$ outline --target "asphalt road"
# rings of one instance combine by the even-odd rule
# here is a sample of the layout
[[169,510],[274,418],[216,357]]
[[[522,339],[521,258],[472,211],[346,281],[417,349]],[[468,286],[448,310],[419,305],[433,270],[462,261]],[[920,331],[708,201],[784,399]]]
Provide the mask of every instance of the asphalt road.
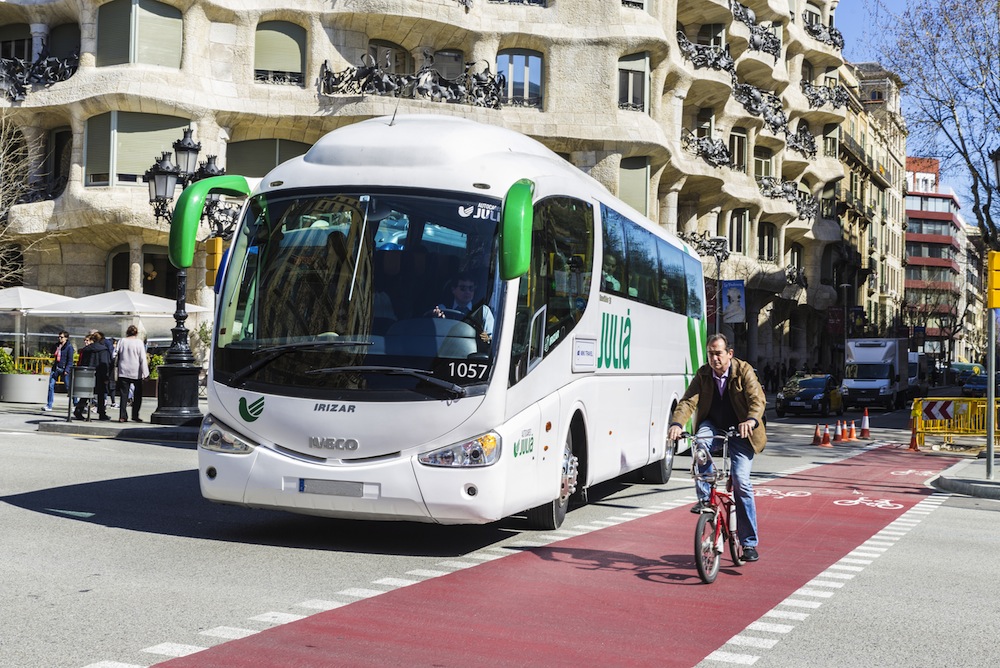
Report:
[[[406,581],[430,579],[457,569],[446,562],[479,561],[488,573],[494,556],[539,538],[517,518],[477,527],[338,521],[224,507],[204,502],[198,494],[193,446],[173,443],[141,443],[11,430],[2,434],[0,480],[0,620],[0,666],[59,668],[147,666],[314,615],[398,589]],[[820,608],[785,632],[754,632],[774,642],[754,666],[987,665],[1000,651],[993,625],[1000,612],[1000,585],[993,575],[1000,525],[1000,502],[945,495],[940,503]],[[695,499],[682,456],[669,485],[654,486],[626,480],[600,486],[590,505],[571,510],[566,525],[616,529],[611,517],[627,513],[693,526],[685,506]],[[822,449],[810,445],[815,418],[769,419],[770,445],[753,467],[759,484],[798,467],[832,463],[861,450],[865,443]],[[905,427],[906,414],[870,414],[877,442],[905,444],[909,432],[892,430],[890,423]],[[519,618],[487,621],[509,625],[511,639],[532,632],[531,609]],[[805,546],[823,536],[821,516],[813,528],[795,537]],[[936,455],[914,453],[912,470],[921,472]],[[756,569],[768,569],[769,547],[765,539]],[[721,597],[721,587],[704,586],[705,596]],[[730,637],[711,639],[721,651]],[[560,611],[571,626],[574,609]],[[622,600],[619,614],[628,614],[629,600]],[[456,626],[469,626],[456,610]],[[690,538],[670,553],[683,553]],[[528,654],[520,665],[537,665]],[[366,665],[382,665],[375,655]],[[724,665],[714,658],[703,665]],[[621,665],[630,665],[624,650]]]

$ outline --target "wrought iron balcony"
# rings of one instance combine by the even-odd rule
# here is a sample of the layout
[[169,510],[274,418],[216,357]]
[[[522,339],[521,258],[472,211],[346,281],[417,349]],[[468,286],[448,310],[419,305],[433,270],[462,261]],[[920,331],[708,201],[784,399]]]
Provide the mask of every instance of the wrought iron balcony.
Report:
[[707,45],[695,44],[688,39],[683,31],[677,30],[678,47],[682,54],[693,64],[696,69],[709,68],[729,73],[735,81],[735,60],[731,57],[728,44],[723,48]]
[[10,102],[23,101],[30,87],[37,86],[48,87],[55,83],[67,80],[77,71],[79,60],[78,52],[69,58],[57,58],[48,56],[45,49],[33,63],[19,58],[0,58],[0,88]]
[[845,89],[841,86],[819,86],[802,80],[801,85],[801,89],[803,93],[808,100],[811,108],[819,108],[828,103],[836,109],[844,106],[848,103],[849,95]]
[[772,55],[776,62],[780,56],[781,42],[771,30],[757,22],[755,13],[751,9],[735,0],[730,0],[730,8],[734,18],[748,26],[751,34],[749,42],[749,49],[759,51]]
[[749,113],[763,119],[765,123],[774,134],[787,133],[788,122],[779,97],[771,92],[764,91],[750,84],[740,83],[734,77],[733,96],[743,107]]
[[683,148],[690,153],[700,157],[713,167],[729,166],[732,162],[732,157],[725,143],[720,139],[713,139],[709,137],[700,137],[687,129],[683,129],[681,139]]
[[498,109],[505,104],[529,106],[541,106],[541,97],[519,98],[506,98],[506,78],[501,74],[493,75],[487,63],[481,72],[475,72],[476,62],[465,63],[464,74],[449,80],[430,65],[413,74],[398,74],[385,71],[366,54],[361,67],[350,67],[339,72],[331,71],[327,60],[322,65],[319,80],[319,94],[328,96],[339,95],[375,95],[401,97],[411,99],[427,99],[446,103],[463,104]]
[[776,177],[758,177],[758,187],[763,196],[773,199],[782,199],[795,204],[798,216],[800,220],[814,219],[818,209],[818,202],[816,198],[808,194],[799,192],[797,184],[792,181],[779,181]]
[[818,23],[808,23],[808,14],[803,13],[804,24],[804,28],[807,34],[818,41],[832,46],[838,50],[842,50],[845,44],[843,35],[838,29]]
[[800,124],[795,134],[788,134],[786,137],[787,146],[791,149],[811,159],[815,158],[817,154],[817,146],[815,137],[807,128]]
[[784,268],[786,285],[797,285],[808,289],[808,282],[803,268],[789,264]]

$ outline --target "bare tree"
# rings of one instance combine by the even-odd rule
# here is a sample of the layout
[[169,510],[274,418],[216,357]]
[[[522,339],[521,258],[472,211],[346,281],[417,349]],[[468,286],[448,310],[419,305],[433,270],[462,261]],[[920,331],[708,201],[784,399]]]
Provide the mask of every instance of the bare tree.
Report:
[[875,49],[882,64],[903,79],[903,108],[910,134],[907,141],[909,154],[938,158],[943,171],[968,184],[967,198],[972,202],[972,213],[988,247],[1000,250],[1000,242],[993,216],[997,213],[996,180],[990,154],[1000,146],[1000,19],[997,0],[908,0],[901,13],[893,13],[882,0],[869,0],[869,8],[878,8],[873,17],[879,30]]
[[19,285],[24,268],[23,261],[23,254],[35,241],[15,239],[8,229],[11,207],[35,199],[34,194],[37,190],[35,184],[40,177],[32,160],[33,149],[14,121],[11,113],[7,110],[0,110],[0,287]]

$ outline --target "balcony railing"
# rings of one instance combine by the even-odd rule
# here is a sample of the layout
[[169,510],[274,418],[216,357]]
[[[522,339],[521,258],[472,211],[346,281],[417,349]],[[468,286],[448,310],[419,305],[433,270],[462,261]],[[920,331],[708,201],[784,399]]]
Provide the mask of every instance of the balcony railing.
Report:
[[414,99],[426,99],[445,103],[462,104],[498,109],[505,104],[524,106],[541,106],[541,97],[507,98],[506,78],[501,74],[493,75],[487,63],[481,71],[476,72],[477,61],[465,63],[464,74],[449,80],[430,65],[413,74],[399,74],[385,71],[366,54],[362,67],[353,67],[337,72],[331,71],[327,60],[322,65],[319,80],[319,94],[328,96],[340,95],[369,95],[390,96]]
[[802,80],[801,85],[801,90],[809,102],[811,108],[818,108],[828,104],[832,106],[836,109],[844,106],[848,103],[849,95],[845,89],[841,86],[819,86]]
[[749,50],[760,51],[772,55],[776,62],[780,56],[781,43],[777,36],[768,28],[756,22],[756,17],[753,11],[735,0],[730,0],[730,8],[734,18],[748,26],[751,34],[749,42]]
[[843,50],[845,43],[842,33],[838,29],[816,22],[808,23],[808,14],[803,14],[805,32],[818,41],[830,45],[839,50]]
[[43,54],[33,62],[16,58],[0,58],[0,89],[10,102],[23,101],[30,87],[37,86],[48,87],[55,83],[67,80],[77,71],[79,62],[78,53],[68,58],[57,58],[47,56]]
[[800,125],[795,134],[788,134],[786,140],[789,148],[811,159],[815,158],[817,154],[817,148],[815,136],[804,125]]
[[737,82],[734,76],[733,96],[749,114],[762,118],[773,134],[787,133],[788,120],[779,97],[773,93],[762,90],[750,84]]
[[725,143],[720,139],[713,139],[709,137],[700,137],[687,129],[683,129],[681,139],[683,148],[690,153],[700,157],[713,167],[719,167],[731,165],[732,157]]
[[678,47],[682,54],[693,64],[696,69],[709,68],[729,73],[735,81],[735,60],[731,57],[728,44],[725,48],[696,44],[690,41],[682,30],[677,30]]

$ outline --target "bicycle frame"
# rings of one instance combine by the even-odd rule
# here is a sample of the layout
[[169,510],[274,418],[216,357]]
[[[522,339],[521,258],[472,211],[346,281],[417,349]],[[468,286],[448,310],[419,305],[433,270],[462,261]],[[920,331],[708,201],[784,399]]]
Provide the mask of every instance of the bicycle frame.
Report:
[[[709,448],[697,442],[691,434],[682,434],[682,438],[688,438],[692,445],[692,478],[710,485],[708,502],[711,508],[710,512],[702,514],[698,522],[695,539],[695,557],[700,577],[706,583],[713,582],[718,572],[724,543],[729,542],[730,554],[735,565],[740,566],[744,564],[742,547],[738,538],[735,499],[731,493],[730,464],[728,453],[729,440],[737,434],[735,428],[731,428],[724,434],[714,436],[713,440],[722,441],[722,468],[716,465]],[[699,463],[703,469],[709,464],[711,469],[703,474],[699,469]],[[724,482],[725,491],[719,489],[719,482]]]

